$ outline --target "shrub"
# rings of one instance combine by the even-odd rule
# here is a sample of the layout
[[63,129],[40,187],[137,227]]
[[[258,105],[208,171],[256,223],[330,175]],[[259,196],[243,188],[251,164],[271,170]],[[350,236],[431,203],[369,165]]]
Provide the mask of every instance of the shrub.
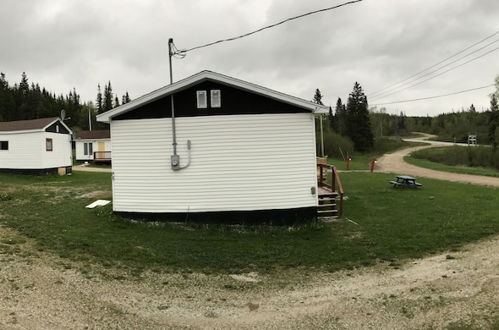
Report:
[[374,150],[378,153],[385,153],[393,151],[399,149],[408,145],[408,143],[403,141],[400,137],[379,137],[375,139],[374,144]]
[[[352,141],[348,137],[342,136],[336,133],[331,131],[326,131],[328,132],[324,132],[324,144],[325,154],[329,156],[329,157],[342,158],[342,152],[345,157],[347,153],[351,155],[354,150],[354,145]],[[320,139],[318,141],[319,146],[320,148]]]
[[429,148],[417,151],[412,154],[413,158],[426,159],[431,161],[453,166],[487,167],[499,170],[499,152],[494,152],[490,147],[466,147],[454,146],[450,147]]

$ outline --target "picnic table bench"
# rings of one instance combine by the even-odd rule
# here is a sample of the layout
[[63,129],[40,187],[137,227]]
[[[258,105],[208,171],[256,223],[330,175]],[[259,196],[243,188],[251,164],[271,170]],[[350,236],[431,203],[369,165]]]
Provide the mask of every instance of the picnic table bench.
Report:
[[390,181],[388,182],[394,186],[392,187],[399,187],[406,188],[404,187],[411,188],[415,188],[420,187],[423,185],[421,184],[416,182],[416,178],[409,176],[403,175],[401,175],[396,177],[396,181]]

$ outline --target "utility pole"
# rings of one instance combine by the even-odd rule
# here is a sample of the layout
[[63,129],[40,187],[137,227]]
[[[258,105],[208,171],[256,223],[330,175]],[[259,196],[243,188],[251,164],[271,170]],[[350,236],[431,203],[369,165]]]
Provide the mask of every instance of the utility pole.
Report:
[[324,149],[324,144],[323,127],[322,118],[322,114],[319,114],[320,121],[320,125],[321,141],[321,151],[322,155],[320,156],[324,157],[325,154]]
[[[177,169],[180,165],[180,160],[177,154],[176,130],[175,120],[174,101],[173,92],[170,97],[171,99],[171,105],[172,127],[172,138],[173,154],[171,157],[171,164],[172,168]],[[170,85],[173,84],[172,60],[173,54],[174,56],[173,45],[173,38],[170,38],[168,42],[169,54],[169,58],[170,80]]]

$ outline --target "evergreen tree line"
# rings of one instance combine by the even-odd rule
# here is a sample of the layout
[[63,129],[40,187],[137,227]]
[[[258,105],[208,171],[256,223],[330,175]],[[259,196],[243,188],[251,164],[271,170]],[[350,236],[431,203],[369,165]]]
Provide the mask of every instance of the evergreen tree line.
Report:
[[[324,133],[329,139],[334,139],[336,144],[342,145],[344,149],[349,149],[348,140],[352,140],[354,150],[363,152],[373,149],[375,139],[391,136],[406,136],[413,132],[422,132],[437,135],[440,140],[466,143],[469,135],[476,135],[479,144],[491,144],[495,150],[499,144],[499,108],[498,104],[499,92],[499,75],[496,79],[496,92],[490,95],[490,108],[482,112],[477,111],[473,104],[467,109],[457,112],[439,114],[435,117],[425,116],[406,116],[403,111],[399,115],[386,113],[386,108],[373,108],[369,109],[367,99],[360,85],[356,82],[345,105],[340,97],[336,103],[335,109],[330,108],[328,115],[323,117],[328,122],[327,128]],[[317,88],[312,101],[322,105],[322,93]],[[331,149],[330,143],[326,142],[325,149]],[[337,155],[336,150],[330,150],[330,155]]]
[[[96,107],[93,102],[82,102],[79,94],[74,88],[67,94],[56,94],[47,90],[43,87],[40,87],[38,83],[30,83],[25,72],[22,72],[20,83],[9,84],[5,74],[0,72],[0,121],[6,121],[25,120],[60,116],[61,110],[65,109],[66,115],[65,123],[76,131],[89,129],[89,112],[92,122],[92,129],[104,128],[108,128],[108,125],[96,122],[96,114],[104,112],[120,105],[120,98],[112,93],[111,81],[105,86],[104,95],[100,94],[100,84],[98,88],[97,104],[99,107],[99,93],[101,98],[100,105],[100,109]],[[130,102],[130,98],[128,92],[121,99],[121,104]]]
[[[352,148],[357,151],[364,152],[371,150],[374,145],[374,136],[372,131],[367,98],[360,84],[356,81],[345,105],[339,97],[338,99],[334,113],[331,107],[327,118],[328,125],[322,125],[327,127],[326,135],[328,154],[337,156],[338,152],[331,147],[333,143],[331,139],[342,145],[337,146],[342,154],[345,149],[345,153],[350,153]],[[313,101],[318,104],[322,104],[322,94],[318,88],[315,93]],[[323,116],[324,120],[327,117]]]

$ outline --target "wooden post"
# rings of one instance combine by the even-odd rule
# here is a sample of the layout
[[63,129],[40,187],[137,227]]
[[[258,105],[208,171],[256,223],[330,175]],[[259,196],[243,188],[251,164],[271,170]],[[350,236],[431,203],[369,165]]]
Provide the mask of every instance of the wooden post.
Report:
[[322,164],[319,164],[320,174],[319,188],[322,185],[323,181],[323,169]]
[[343,214],[343,194],[340,195],[339,208],[338,217],[341,218]]
[[331,169],[332,179],[332,191],[335,192],[336,190],[336,177],[335,168],[331,166],[330,169]]
[[376,159],[372,159],[370,163],[370,172],[373,173],[376,161]]

